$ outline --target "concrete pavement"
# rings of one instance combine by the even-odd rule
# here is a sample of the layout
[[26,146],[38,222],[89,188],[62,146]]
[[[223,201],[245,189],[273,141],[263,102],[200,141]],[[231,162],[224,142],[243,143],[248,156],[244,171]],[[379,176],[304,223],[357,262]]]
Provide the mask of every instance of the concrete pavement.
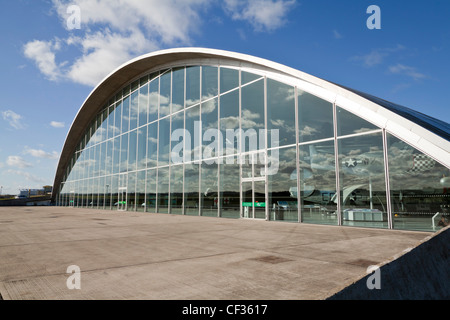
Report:
[[[383,262],[416,245],[432,234],[424,232],[370,229],[249,220],[239,220],[158,214],[49,207],[0,207],[0,293],[4,299],[50,300],[57,299],[188,299],[289,300],[324,299],[334,294],[345,284],[364,276],[368,267]],[[72,274],[67,273],[67,268],[72,265],[79,266],[81,289],[68,290],[67,281]]]

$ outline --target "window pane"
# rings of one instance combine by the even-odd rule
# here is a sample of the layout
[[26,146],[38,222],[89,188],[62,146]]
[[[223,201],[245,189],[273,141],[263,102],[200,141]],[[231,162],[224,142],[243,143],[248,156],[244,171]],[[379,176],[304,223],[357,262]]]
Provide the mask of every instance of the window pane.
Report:
[[211,216],[218,217],[218,210],[217,206],[218,202],[218,167],[217,163],[208,164],[202,161],[201,170],[201,216]]
[[113,139],[106,141],[107,147],[106,145],[106,150],[105,169],[105,174],[108,175],[112,174],[113,156]]
[[[186,107],[192,106],[200,101],[200,68],[199,66],[195,66],[193,67],[186,67]],[[216,78],[216,84],[217,82],[217,76]]]
[[110,210],[111,208],[111,176],[106,176],[105,179],[105,208],[106,210]]
[[114,122],[114,112],[115,108],[114,106],[110,106],[108,109],[108,116],[107,123],[108,121],[107,128],[107,138],[109,139],[116,135],[117,131]]
[[217,67],[207,66],[203,66],[202,69],[202,100],[205,100],[213,97],[217,95],[218,95],[218,69]]
[[131,172],[133,173],[128,173],[127,192],[127,211],[136,211],[136,172]]
[[333,120],[333,104],[301,90],[298,90],[298,113],[299,135],[299,141],[301,142],[310,141],[334,137]]
[[91,147],[88,149],[88,153],[87,172],[86,177],[89,178],[91,178],[92,177],[93,169],[94,166],[93,165],[95,161],[94,157],[95,149],[96,148]]
[[122,103],[117,103],[116,106],[114,113],[114,117],[115,121],[114,126],[114,136],[116,136],[120,134],[121,132],[122,111]]
[[135,80],[131,85],[131,89],[129,90],[133,91],[136,90],[139,86],[139,80]]
[[[289,86],[273,80],[269,79],[267,81],[267,95],[268,129],[268,134],[267,141],[270,147],[279,145],[279,146],[295,144],[296,140],[295,133],[295,102],[294,87]],[[278,130],[278,137],[271,134],[271,130]]]
[[381,132],[374,134],[347,138],[339,140],[339,165],[341,206],[343,221],[343,225],[360,226],[382,228],[387,228],[386,190],[385,183],[384,162],[382,137]]
[[145,211],[145,204],[146,206],[145,197],[145,190],[146,176],[146,172],[147,171],[143,170],[137,172],[136,189],[136,210],[139,211]]
[[184,195],[185,201],[185,215],[199,215],[199,164],[190,163],[185,165]]
[[114,175],[111,179],[111,189],[110,187],[111,195],[111,200],[112,208],[113,210],[117,210],[118,204],[118,175]]
[[185,74],[184,68],[178,68],[180,69],[175,69],[173,70],[172,79],[172,107],[171,112],[173,113],[183,109],[184,107],[184,72]]
[[123,134],[121,137],[121,142],[120,151],[121,149],[120,156],[120,172],[126,172],[128,168],[128,134]]
[[171,166],[170,170],[171,178],[170,192],[171,214],[182,214],[183,196],[183,165],[177,165],[175,166]]
[[359,117],[337,106],[337,124],[338,136],[342,136],[345,135],[365,132],[378,129],[378,127]]
[[156,169],[150,169],[152,170],[147,170],[146,181],[146,211],[149,212],[156,212],[156,186],[157,188],[156,179]]
[[138,134],[137,139],[138,139],[137,144],[138,149],[137,152],[137,169],[145,169],[147,160],[146,158],[147,152],[147,126],[144,126],[138,130]]
[[101,130],[101,134],[100,141],[103,141],[107,139],[107,130],[108,120],[107,122],[108,109],[104,109],[102,113],[102,119]]
[[159,168],[158,171],[158,178],[157,182],[158,192],[158,213],[168,213],[169,189],[169,167],[165,167],[163,168]]
[[448,189],[450,186],[450,170],[441,164],[402,141],[393,136],[388,134],[389,175],[391,192],[391,204],[394,226],[395,229],[400,229],[430,231],[435,231],[441,229],[450,219],[449,213],[450,201],[448,194]]
[[226,218],[240,218],[240,191],[239,164],[236,157],[226,157],[220,165],[220,199],[221,203],[220,216]]
[[171,82],[171,73],[172,72],[168,71],[160,77],[160,95],[159,100],[160,108],[159,106],[160,117],[164,116],[169,115],[170,111],[170,107],[169,102],[170,104]]
[[149,92],[148,94],[149,87],[148,83],[146,85],[140,88],[139,93],[139,122],[138,127],[142,126],[146,124],[148,120],[149,97]]
[[241,71],[241,85],[245,85],[245,84],[262,77],[262,76],[247,72],[243,71]]
[[128,131],[129,131],[130,113],[130,98],[129,96],[125,98],[124,99],[122,103],[122,107],[121,132],[124,133]]
[[297,190],[296,163],[296,147],[290,147],[288,148],[272,150],[270,152],[270,162],[268,165],[268,197],[269,219],[271,220],[298,221]]
[[105,159],[107,155],[106,152],[107,142],[103,142],[100,146],[100,157],[98,158],[99,160],[99,175],[102,176],[106,175],[106,172]]
[[138,121],[139,113],[139,90],[135,91],[131,94],[130,103],[130,120],[129,129],[130,131],[136,129]]
[[[303,145],[299,147],[300,185],[300,192],[302,221],[308,223],[338,225],[337,212],[336,179],[334,141],[326,141],[326,142]],[[297,187],[292,187],[292,194],[297,194]],[[297,178],[297,172],[290,177]]]
[[159,78],[156,79],[150,82],[149,91],[149,102],[148,117],[148,121],[149,123],[157,120],[158,118],[158,113],[159,93]]
[[128,158],[128,171],[132,171],[136,170],[136,166],[137,146],[137,130],[134,130],[129,133]]
[[148,125],[147,140],[147,165],[149,168],[158,166],[157,165],[157,152],[158,130],[158,122],[154,122],[154,123]]
[[220,92],[223,93],[235,88],[239,87],[239,71],[234,69],[222,68],[220,70]]
[[179,164],[183,162],[184,142],[184,112],[178,112],[170,117],[171,119],[171,141],[170,164]]
[[113,161],[113,172],[114,174],[119,172],[120,156],[120,137],[116,137],[115,139],[114,137],[114,142]]
[[238,153],[239,140],[239,136],[237,135],[239,127],[239,90],[235,90],[231,92],[224,95],[220,96],[220,129],[224,138],[223,146],[221,151],[223,155],[230,155]]
[[100,150],[101,145],[99,144],[98,144],[94,147],[95,149],[94,161],[93,165],[94,167],[93,171],[92,176],[99,176],[100,162],[100,156],[101,148]]
[[[200,160],[201,152],[202,137],[200,132],[195,133],[195,129],[200,130],[199,122],[200,120],[200,106],[196,106],[186,110],[186,115],[185,126],[186,132],[188,136],[184,138],[186,139],[185,143],[186,147],[184,151],[185,153],[185,160],[188,161]],[[197,127],[195,127],[195,122],[197,122]],[[194,139],[197,138],[197,141]]]
[[[241,123],[241,127],[243,131],[241,151],[244,152],[257,150],[261,148],[265,148],[264,141],[259,141],[259,130],[265,128],[264,101],[264,80],[260,80],[242,88]],[[261,142],[261,145],[258,143]]]
[[159,150],[158,165],[160,166],[165,164],[169,164],[169,160],[170,136],[170,117],[162,119],[159,122]]
[[202,115],[201,116],[202,126],[203,154],[203,158],[208,159],[206,158],[216,157],[218,154],[218,147],[220,143],[219,139],[218,122],[218,115],[217,98],[202,103],[201,108]]

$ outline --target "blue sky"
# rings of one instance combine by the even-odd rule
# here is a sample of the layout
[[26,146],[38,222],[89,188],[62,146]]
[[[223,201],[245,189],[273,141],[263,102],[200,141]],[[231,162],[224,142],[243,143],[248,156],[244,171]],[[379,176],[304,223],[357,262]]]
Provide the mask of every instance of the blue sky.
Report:
[[[450,1],[334,0],[73,0],[6,0],[1,2],[0,21],[1,34],[0,85],[0,185],[3,193],[17,194],[21,188],[39,188],[47,184],[52,184],[60,152],[71,124],[82,103],[100,80],[123,63],[136,56],[160,49],[191,46],[229,50],[269,59],[322,78],[386,99],[449,122],[450,81]],[[381,12],[381,29],[368,30],[366,22],[371,15],[366,12],[369,5],[377,5]],[[81,20],[80,29],[69,30],[67,9],[71,4],[79,7]]]

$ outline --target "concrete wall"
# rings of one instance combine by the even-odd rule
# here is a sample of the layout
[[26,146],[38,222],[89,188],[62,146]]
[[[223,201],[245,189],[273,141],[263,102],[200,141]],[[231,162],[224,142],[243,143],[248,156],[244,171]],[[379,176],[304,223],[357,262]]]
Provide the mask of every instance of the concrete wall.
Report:
[[329,297],[330,300],[419,300],[431,300],[450,299],[450,227],[446,227],[426,239],[411,250],[406,250],[390,260],[379,265],[379,279],[380,289],[374,288],[370,290],[367,285],[368,279],[370,284],[376,284],[375,273],[369,273],[337,293]]

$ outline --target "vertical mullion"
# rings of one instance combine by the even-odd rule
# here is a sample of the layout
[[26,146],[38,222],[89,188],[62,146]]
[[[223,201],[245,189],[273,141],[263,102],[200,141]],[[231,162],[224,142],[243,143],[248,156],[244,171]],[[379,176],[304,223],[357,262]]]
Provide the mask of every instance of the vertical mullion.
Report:
[[338,226],[342,225],[341,204],[340,180],[339,167],[339,152],[338,148],[337,129],[337,114],[336,105],[337,104],[333,103],[333,117],[334,139],[335,164],[336,184],[337,206],[337,210]]
[[386,198],[387,210],[388,226],[389,230],[394,228],[394,224],[393,220],[391,202],[391,192],[390,188],[389,171],[389,164],[387,136],[386,129],[382,129],[383,145],[384,164],[385,176]]
[[299,155],[300,151],[299,146],[299,129],[298,118],[299,112],[298,107],[299,109],[298,96],[298,87],[294,87],[295,103],[295,124],[296,146],[296,158],[297,188],[297,208],[298,220],[297,220],[300,224],[302,221],[302,211],[300,199],[300,170],[299,161],[300,157]]

